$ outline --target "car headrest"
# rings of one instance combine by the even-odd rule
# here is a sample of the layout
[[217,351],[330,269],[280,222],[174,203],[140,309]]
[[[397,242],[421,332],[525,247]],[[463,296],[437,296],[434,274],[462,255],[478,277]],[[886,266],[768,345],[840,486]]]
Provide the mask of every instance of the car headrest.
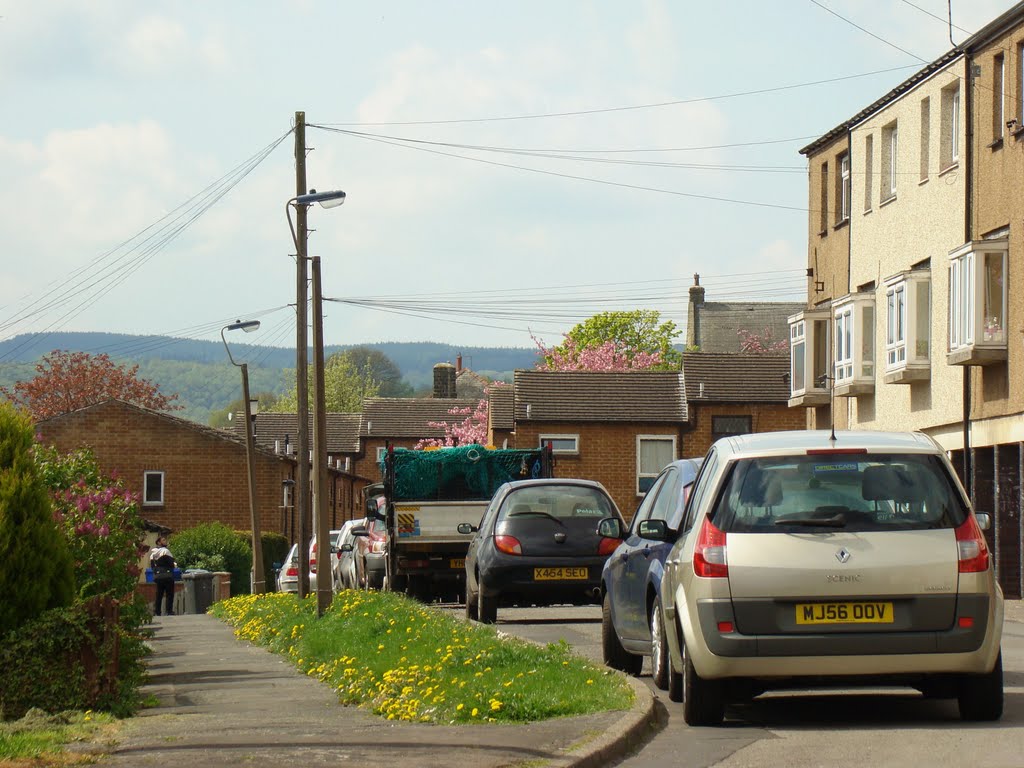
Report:
[[740,503],[745,506],[766,507],[778,505],[782,502],[783,494],[781,479],[773,473],[767,473],[756,467],[751,467],[746,473],[740,493]]
[[865,500],[890,500],[901,503],[924,501],[926,495],[924,487],[907,468],[892,466],[878,465],[865,468],[862,477],[862,495]]

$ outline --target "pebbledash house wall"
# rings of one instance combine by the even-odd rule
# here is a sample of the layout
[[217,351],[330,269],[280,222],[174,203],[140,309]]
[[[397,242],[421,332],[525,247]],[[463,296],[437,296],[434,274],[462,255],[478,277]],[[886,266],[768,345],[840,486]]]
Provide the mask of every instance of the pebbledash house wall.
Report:
[[[164,504],[141,506],[142,515],[176,532],[215,520],[238,530],[250,530],[250,515],[245,446],[199,425],[195,429],[178,419],[113,401],[105,403],[36,423],[36,432],[42,442],[65,452],[84,446],[92,448],[103,471],[107,473],[116,472],[129,490],[142,495],[144,471],[164,471]],[[288,460],[258,451],[255,462],[261,529],[267,532],[282,532],[282,482],[291,477],[292,465]]]

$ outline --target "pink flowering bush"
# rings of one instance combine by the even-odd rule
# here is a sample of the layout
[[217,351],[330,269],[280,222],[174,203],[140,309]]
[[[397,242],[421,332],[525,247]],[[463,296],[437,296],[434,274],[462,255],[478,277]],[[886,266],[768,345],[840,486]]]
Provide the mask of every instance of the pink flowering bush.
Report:
[[139,559],[147,550],[137,496],[125,489],[119,480],[103,476],[91,450],[82,449],[66,455],[59,454],[55,449],[36,444],[35,455],[40,474],[51,494],[54,520],[67,542],[74,564],[78,599],[82,600],[104,593],[120,599],[132,593],[140,575]]

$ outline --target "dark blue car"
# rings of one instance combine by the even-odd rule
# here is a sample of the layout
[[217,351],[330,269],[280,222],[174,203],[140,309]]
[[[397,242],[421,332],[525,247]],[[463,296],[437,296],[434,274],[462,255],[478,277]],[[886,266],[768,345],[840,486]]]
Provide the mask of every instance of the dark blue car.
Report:
[[674,461],[661,472],[637,509],[626,537],[605,563],[602,574],[602,640],[604,661],[608,666],[635,675],[640,673],[644,656],[651,656],[653,681],[662,690],[668,687],[668,651],[661,622],[660,593],[665,561],[678,535],[685,505],[703,459],[691,458]]

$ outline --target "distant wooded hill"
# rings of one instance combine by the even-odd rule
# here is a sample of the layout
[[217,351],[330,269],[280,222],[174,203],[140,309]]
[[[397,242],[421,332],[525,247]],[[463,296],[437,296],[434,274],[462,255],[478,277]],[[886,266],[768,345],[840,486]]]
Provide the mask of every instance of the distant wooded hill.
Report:
[[[42,336],[22,335],[0,342],[0,387],[35,376],[34,364],[43,355],[57,349],[108,355],[119,363],[138,364],[140,376],[157,384],[164,394],[179,394],[178,402],[186,407],[174,414],[205,424],[213,411],[224,408],[240,396],[239,374],[227,359],[222,343],[168,337],[102,333],[55,333]],[[439,362],[454,362],[461,352],[464,366],[490,379],[508,380],[516,368],[533,368],[538,351],[531,348],[458,347],[435,342],[385,342],[361,345],[329,346],[324,350],[327,356],[354,346],[363,346],[383,352],[399,368],[405,381],[418,393],[432,386],[432,367]],[[278,347],[253,347],[233,342],[232,350],[238,360],[245,359],[249,364],[251,392],[283,393],[294,383],[295,350]]]

